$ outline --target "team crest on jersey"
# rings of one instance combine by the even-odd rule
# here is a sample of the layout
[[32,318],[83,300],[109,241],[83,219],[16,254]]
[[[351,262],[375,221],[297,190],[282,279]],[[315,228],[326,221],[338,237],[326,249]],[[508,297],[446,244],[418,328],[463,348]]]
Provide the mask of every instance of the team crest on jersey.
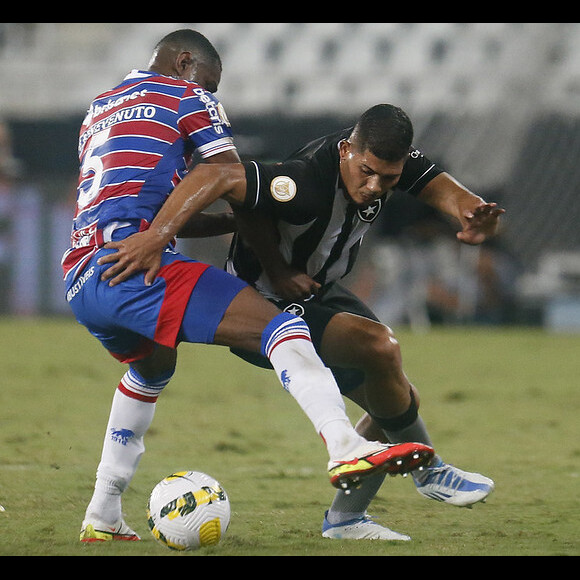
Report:
[[287,312],[296,316],[303,316],[305,312],[305,310],[303,306],[299,304],[295,303],[293,303],[289,305],[284,309],[284,312]]
[[231,127],[231,124],[228,118],[225,110],[222,104],[218,102],[217,108],[218,114],[223,124],[224,124],[229,127]]
[[296,184],[289,176],[276,176],[271,183],[270,190],[273,198],[280,202],[287,202],[291,200],[295,197],[297,190]]
[[359,209],[357,213],[360,220],[369,223],[373,222],[376,218],[380,212],[382,208],[382,200],[378,199],[366,208],[364,209]]

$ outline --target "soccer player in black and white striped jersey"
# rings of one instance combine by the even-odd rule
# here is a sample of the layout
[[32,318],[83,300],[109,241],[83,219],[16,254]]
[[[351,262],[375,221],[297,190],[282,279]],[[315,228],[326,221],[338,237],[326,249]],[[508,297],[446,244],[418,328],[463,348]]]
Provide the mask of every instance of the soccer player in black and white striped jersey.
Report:
[[[473,194],[412,146],[413,132],[412,123],[404,111],[391,105],[378,105],[363,113],[356,126],[309,143],[281,164],[252,163],[246,166],[248,189],[247,198],[254,198],[255,212],[237,212],[240,231],[232,242],[227,270],[249,282],[281,308],[302,316],[310,326],[317,351],[334,373],[343,394],[361,406],[367,413],[359,423],[361,432],[369,438],[384,437],[391,441],[417,441],[431,445],[430,437],[418,411],[419,395],[403,371],[399,345],[390,328],[380,323],[372,311],[355,296],[340,285],[340,280],[351,270],[363,238],[381,211],[389,212],[388,198],[395,188],[418,198],[441,212],[458,220],[461,228],[456,237],[463,243],[479,244],[495,234],[503,210]],[[365,481],[360,488],[347,495],[339,491],[324,521],[323,536],[339,538],[408,539],[371,521],[366,516],[366,510],[384,478],[377,476]],[[428,470],[413,475],[421,495],[456,505],[465,506],[485,499],[493,489],[493,481],[478,474],[464,472],[445,463],[437,455]],[[238,351],[239,356],[258,364],[260,360]]]

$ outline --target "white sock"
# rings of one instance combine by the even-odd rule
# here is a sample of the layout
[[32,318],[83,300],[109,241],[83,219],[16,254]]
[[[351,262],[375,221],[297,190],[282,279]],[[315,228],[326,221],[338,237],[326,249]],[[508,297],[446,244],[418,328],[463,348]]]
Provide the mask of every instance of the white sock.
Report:
[[85,519],[95,519],[112,525],[122,517],[121,508],[121,495],[128,486],[136,471],[141,457],[145,449],[144,436],[154,417],[157,396],[170,379],[148,384],[131,368],[123,377],[114,395],[102,451],[101,459],[98,467],[94,492],[86,512]]
[[263,337],[263,352],[269,359],[282,385],[296,400],[325,442],[331,460],[342,459],[349,456],[353,450],[366,442],[355,430],[347,416],[344,401],[331,371],[322,363],[312,344],[308,327],[302,319],[286,313],[282,313],[272,320],[264,332]]

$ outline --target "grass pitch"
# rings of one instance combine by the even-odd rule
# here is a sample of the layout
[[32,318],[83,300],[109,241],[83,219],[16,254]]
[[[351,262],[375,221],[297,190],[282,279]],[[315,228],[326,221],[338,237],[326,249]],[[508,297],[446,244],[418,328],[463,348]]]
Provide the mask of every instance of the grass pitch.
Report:
[[[445,460],[462,468],[481,472],[495,479],[497,489],[487,502],[466,510],[426,500],[416,492],[410,478],[388,478],[369,511],[381,523],[413,537],[413,542],[357,542],[324,540],[320,534],[321,519],[333,496],[325,471],[327,457],[321,441],[292,398],[280,388],[272,373],[248,365],[219,347],[182,345],[176,376],[159,400],[156,417],[146,440],[147,451],[123,502],[127,522],[142,536],[143,542],[83,545],[78,540],[79,527],[91,492],[112,395],[124,370],[74,320],[0,320],[0,505],[0,556],[80,556],[115,555],[184,557],[157,544],[148,531],[144,509],[151,489],[163,476],[180,469],[204,470],[218,479],[229,493],[232,505],[231,527],[221,545],[187,554],[194,556],[427,556],[432,555],[549,556],[580,555],[580,397],[578,391],[580,335],[556,335],[529,329],[437,329],[421,336],[398,330],[406,372],[421,392],[421,412],[429,427],[436,448]],[[354,423],[362,413],[349,403],[348,410]]]

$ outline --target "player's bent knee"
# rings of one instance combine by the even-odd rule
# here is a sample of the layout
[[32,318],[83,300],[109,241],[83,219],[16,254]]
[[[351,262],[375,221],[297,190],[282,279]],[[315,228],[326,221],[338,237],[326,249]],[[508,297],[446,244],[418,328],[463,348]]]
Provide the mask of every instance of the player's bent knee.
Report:
[[401,353],[399,344],[390,328],[382,324],[373,322],[366,325],[362,333],[353,335],[353,344],[358,344],[362,349],[362,354],[369,363],[374,365],[378,364],[391,366],[400,364]]
[[157,345],[152,354],[140,360],[131,363],[131,367],[146,381],[155,381],[162,377],[171,377],[175,371],[177,359],[177,350],[172,348],[166,347],[161,345]]

